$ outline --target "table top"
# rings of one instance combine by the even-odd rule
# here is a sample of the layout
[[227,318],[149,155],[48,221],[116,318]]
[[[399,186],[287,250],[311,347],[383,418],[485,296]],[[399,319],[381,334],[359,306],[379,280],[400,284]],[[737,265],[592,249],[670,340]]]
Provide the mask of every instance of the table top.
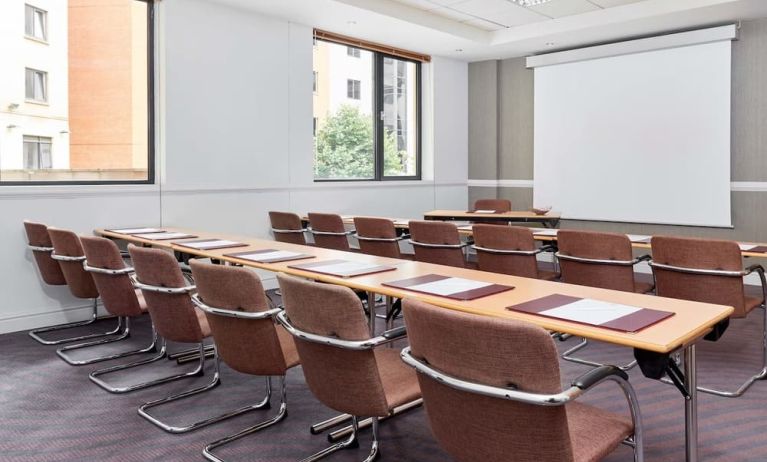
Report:
[[463,210],[434,210],[429,212],[424,213],[424,218],[447,218],[454,219],[477,220],[483,219],[488,220],[495,220],[518,219],[544,221],[560,220],[560,213],[551,211],[542,215],[538,215],[530,211],[512,211],[500,213],[476,213]]
[[[733,307],[695,302],[524,278],[460,268],[411,261],[377,257],[355,252],[346,252],[221,233],[200,232],[186,229],[163,227],[167,231],[181,231],[196,235],[198,238],[169,241],[155,241],[99,229],[94,233],[107,237],[121,239],[134,243],[175,250],[203,258],[212,258],[270,271],[285,273],[399,298],[416,298],[446,308],[482,315],[527,321],[552,331],[561,332],[600,341],[662,353],[667,353],[694,342],[707,333],[712,326],[731,315]],[[562,294],[672,312],[674,316],[636,333],[627,333],[507,310],[506,307],[552,294]],[[286,250],[312,255],[317,258],[301,262],[335,260],[345,260],[397,267],[395,271],[345,278],[289,268],[298,262],[262,263],[224,256],[224,254],[265,249]],[[513,290],[469,301],[461,301],[385,286],[386,282],[427,275],[436,274],[515,286]],[[207,250],[200,250],[177,246],[174,242],[217,238],[245,243],[247,247]]]

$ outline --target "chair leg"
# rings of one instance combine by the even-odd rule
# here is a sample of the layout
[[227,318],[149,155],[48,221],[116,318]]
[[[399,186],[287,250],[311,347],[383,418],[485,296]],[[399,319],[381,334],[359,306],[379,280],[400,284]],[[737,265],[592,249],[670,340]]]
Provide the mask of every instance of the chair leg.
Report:
[[[597,367],[603,366],[604,364],[579,358],[572,356],[572,354],[584,348],[588,345],[588,339],[583,338],[581,342],[577,345],[573,347],[562,353],[561,358],[567,361],[579,364]],[[637,365],[637,361],[635,359],[629,363],[622,366],[618,366],[620,370],[626,371],[630,370]]]
[[112,316],[98,318],[98,313],[97,309],[98,303],[98,299],[93,299],[93,308],[91,316],[88,320],[57,325],[33,330],[28,333],[29,336],[38,342],[45,345],[58,345],[66,343],[113,335],[118,331],[116,330],[103,333],[97,333],[74,337],[54,340],[47,340],[41,337],[39,334],[58,331],[93,324],[96,320],[112,318]]
[[[279,412],[273,417],[267,420],[245,429],[237,433],[218,440],[207,445],[203,451],[203,456],[208,460],[212,462],[225,462],[211,451],[218,448],[249,435],[269,427],[279,422],[285,418],[287,414],[286,389],[285,382],[285,376],[280,376],[281,398]],[[267,392],[265,401],[269,401],[271,394],[271,377],[267,377],[266,388]]]
[[[216,388],[220,383],[220,376],[219,359],[217,354],[214,359],[215,369],[212,380],[206,385],[164,398],[148,402],[140,406],[138,410],[139,415],[146,419],[153,424],[167,432],[176,434],[189,432],[242,414],[251,411],[268,408],[270,404],[269,399],[269,395],[262,401],[256,404],[251,404],[235,410],[227,412],[221,415],[209,418],[183,426],[172,426],[149,414],[148,410],[162,405],[196,395]],[[205,358],[204,345],[201,343],[199,348],[200,352],[200,369],[204,367]]]
[[[319,460],[340,450],[350,448],[355,448],[359,446],[357,438],[358,434],[358,417],[352,416],[352,431],[349,437],[345,440],[337,443],[329,447],[302,460],[301,462],[313,462]],[[363,462],[371,462],[375,460],[380,456],[378,440],[378,418],[372,418],[373,438],[371,449],[368,455]]]
[[65,346],[57,349],[57,355],[69,364],[75,366],[91,364],[130,356],[145,353],[156,351],[156,339],[153,337],[151,344],[144,348],[87,359],[81,360],[74,360],[65,352],[101,345],[117,342],[130,337],[130,317],[118,318],[118,327],[124,318],[124,330],[116,337],[79,344]]
[[[371,426],[375,422],[384,421],[402,414],[410,410],[417,408],[423,404],[423,398],[418,398],[418,399],[394,408],[390,414],[384,417],[376,418],[367,418],[358,422],[357,426],[357,430],[365,429]],[[353,427],[350,425],[336,430],[328,434],[327,438],[330,443],[335,442],[349,435],[353,431]]]
[[[103,389],[111,393],[120,394],[126,393],[159,385],[186,378],[195,377],[204,375],[203,365],[202,360],[197,368],[189,372],[170,376],[141,383],[120,387],[116,387],[112,386],[100,378],[103,375],[125,370],[145,365],[164,359],[167,354],[167,343],[164,339],[160,338],[160,349],[156,355],[150,358],[122,365],[117,365],[94,371],[89,374],[89,379],[94,383]],[[156,342],[158,337],[155,331],[153,336]]]

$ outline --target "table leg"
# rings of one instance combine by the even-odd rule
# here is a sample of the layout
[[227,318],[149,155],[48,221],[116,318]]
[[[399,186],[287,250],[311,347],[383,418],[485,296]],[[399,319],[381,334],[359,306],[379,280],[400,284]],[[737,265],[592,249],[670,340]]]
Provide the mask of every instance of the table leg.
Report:
[[685,402],[685,431],[686,439],[685,443],[686,449],[686,462],[697,462],[698,458],[698,443],[697,388],[696,365],[696,354],[695,345],[693,343],[684,351],[684,361],[685,385],[689,393],[689,397]]
[[369,322],[369,328],[371,337],[375,336],[376,307],[375,292],[368,292],[368,300]]

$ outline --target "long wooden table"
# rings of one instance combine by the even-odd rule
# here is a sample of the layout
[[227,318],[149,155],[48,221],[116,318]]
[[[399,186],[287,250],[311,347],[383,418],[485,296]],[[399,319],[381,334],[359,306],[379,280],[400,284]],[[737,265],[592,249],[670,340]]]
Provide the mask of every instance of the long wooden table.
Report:
[[[194,234],[196,238],[162,241],[151,240],[101,229],[94,231],[99,235],[140,245],[156,247],[183,253],[196,257],[208,258],[274,272],[281,272],[397,298],[416,298],[442,307],[485,316],[513,319],[529,322],[550,330],[661,354],[667,354],[683,348],[685,355],[685,384],[690,396],[685,400],[687,461],[697,461],[697,405],[695,344],[717,324],[732,314],[732,307],[680,300],[558,283],[404,260],[377,257],[354,252],[345,252],[247,237],[170,228],[162,228],[169,231],[179,231]],[[568,295],[673,312],[674,316],[636,333],[627,333],[506,310],[508,306],[514,305],[553,294]],[[436,274],[515,286],[513,290],[469,301],[460,301],[384,286],[386,282],[427,275]],[[289,267],[298,263],[323,261],[344,260],[394,266],[396,270],[387,272],[348,278],[330,276]],[[260,263],[224,255],[231,253],[266,249],[294,251],[312,255],[314,259],[277,263]],[[247,244],[242,247],[211,250],[199,250],[177,245],[185,241],[199,239],[226,239]]]
[[478,222],[484,222],[488,223],[493,222],[509,223],[514,222],[524,222],[541,223],[545,226],[552,228],[556,228],[560,220],[560,214],[556,212],[551,212],[541,215],[536,214],[530,211],[512,211],[500,213],[478,213],[469,211],[451,210],[434,210],[424,214],[424,220],[459,221],[467,220]]

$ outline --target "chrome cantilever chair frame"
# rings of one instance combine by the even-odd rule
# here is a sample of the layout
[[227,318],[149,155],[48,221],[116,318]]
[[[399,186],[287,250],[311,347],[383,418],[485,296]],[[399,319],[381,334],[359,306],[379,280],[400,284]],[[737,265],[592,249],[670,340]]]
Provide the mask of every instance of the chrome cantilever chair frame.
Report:
[[[277,414],[269,419],[247,428],[235,434],[224,437],[205,446],[203,450],[203,456],[208,460],[214,462],[225,462],[212,452],[213,450],[269,427],[283,420],[287,414],[287,401],[285,376],[280,376],[280,406]],[[208,305],[201,300],[198,294],[192,295],[192,300],[196,307],[204,312],[219,316],[224,316],[241,319],[259,320],[268,319],[274,319],[277,314],[283,311],[280,307],[260,312],[254,312],[234,311],[211,306]],[[266,396],[262,402],[252,409],[269,409],[272,390],[272,386],[271,377],[266,377]]]
[[[650,261],[650,255],[643,255],[631,260],[617,260],[593,259],[568,255],[564,255],[557,251],[554,255],[556,260],[564,260],[573,261],[581,263],[600,264],[622,266],[634,266],[644,261]],[[581,342],[561,354],[561,358],[570,362],[596,367],[604,366],[604,364],[572,356],[576,352],[584,348],[589,344],[588,339],[582,338]],[[618,366],[621,370],[626,371],[631,369],[637,365],[637,361],[634,360],[625,365]],[[559,336],[560,340],[566,340],[570,336]]]
[[[451,249],[456,248],[462,250],[470,245],[469,243],[451,244],[435,244],[419,242],[412,239],[408,239],[408,241],[413,247],[436,248]],[[469,260],[469,252],[463,252],[464,256],[464,259],[467,263]]]
[[[123,327],[122,332],[116,337],[78,344],[65,346],[61,348],[57,349],[57,355],[70,365],[85,365],[146,353],[157,351],[157,339],[154,334],[150,345],[140,349],[82,360],[73,360],[66,352],[120,341],[130,337],[130,317],[125,317],[118,317],[118,328]],[[83,267],[86,271],[111,276],[120,276],[133,274],[134,270],[131,266],[119,269],[110,269],[94,267],[88,265],[87,260],[83,260]]]
[[[359,351],[370,350],[406,337],[406,330],[402,327],[387,331],[378,336],[369,339],[356,341],[345,340],[317,335],[300,330],[291,324],[286,312],[282,311],[277,316],[277,320],[293,336],[304,341],[337,347],[348,350]],[[302,460],[301,462],[313,462],[321,459],[340,450],[358,446],[357,440],[361,422],[358,416],[351,416],[345,414],[332,419],[339,423],[351,419],[351,428],[345,433],[349,433],[348,438]],[[373,439],[371,449],[364,462],[371,462],[379,456],[378,432],[380,417],[372,417],[367,419],[372,427]],[[421,398],[407,405],[407,410],[423,403]]]
[[[101,376],[149,364],[163,359],[168,356],[167,349],[167,341],[163,338],[159,337],[153,326],[153,343],[161,345],[158,352],[153,357],[126,364],[117,365],[106,368],[93,371],[89,375],[89,379],[94,383],[103,389],[111,393],[120,394],[126,393],[159,385],[186,378],[204,375],[205,345],[201,343],[198,348],[200,357],[198,366],[192,371],[165,377],[141,383],[118,387],[113,386],[104,381]],[[196,290],[196,286],[192,284],[184,287],[174,288],[160,287],[158,292],[173,294],[179,294],[190,293]],[[152,288],[156,286],[150,286],[140,283],[136,278],[135,274],[131,274],[130,276],[134,287],[142,289]]]
[[[118,326],[113,330],[108,332],[91,334],[55,340],[45,340],[38,334],[56,331],[93,324],[98,320],[114,318],[112,316],[98,317],[98,298],[93,299],[92,313],[89,319],[83,321],[79,321],[52,326],[33,330],[28,333],[30,337],[42,344],[47,345],[58,345],[66,343],[97,338],[118,334],[122,329],[122,322],[118,318]],[[85,261],[85,256],[65,256],[55,254],[53,247],[45,247],[28,245],[29,250],[44,252],[49,252],[52,259],[57,261],[76,262]]]
[[[220,361],[214,347],[214,373],[211,381],[204,385],[187,391],[145,403],[139,407],[138,414],[153,424],[167,432],[176,434],[189,432],[251,411],[267,408],[270,404],[271,390],[269,378],[266,379],[267,387],[266,397],[261,401],[255,404],[251,404],[222,414],[182,426],[171,425],[149,414],[148,410],[168,403],[173,402],[211,390],[220,385]],[[178,288],[172,288],[157,286],[142,283],[133,275],[134,285],[141,290],[167,294],[189,294],[197,289],[195,285]],[[204,369],[205,357],[205,346],[201,341],[199,345],[200,371]],[[199,297],[192,296],[193,303],[197,304]]]
[[[755,272],[759,275],[762,291],[763,301],[760,307],[763,311],[764,323],[763,321],[762,344],[762,362],[761,369],[755,374],[750,377],[734,391],[727,391],[698,386],[696,390],[706,393],[722,397],[738,397],[744,394],[757,380],[761,380],[767,378],[767,312],[765,304],[767,301],[767,279],[765,275],[765,269],[760,265],[752,265],[740,271],[717,270],[689,268],[663,264],[650,261],[651,268],[685,273],[689,274],[743,278]],[[663,383],[672,383],[669,379],[663,378]]]
[[602,372],[597,380],[583,380],[586,384],[581,384],[579,379],[600,371],[596,369],[588,372],[578,379],[574,380],[569,388],[557,394],[542,394],[526,392],[516,389],[498,387],[466,381],[444,373],[419,360],[412,355],[410,346],[402,349],[401,356],[404,362],[415,369],[419,373],[423,374],[444,385],[464,392],[476,394],[498,399],[514,401],[532,405],[548,407],[555,406],[562,406],[574,401],[591,389],[606,381],[613,381],[619,385],[628,403],[634,428],[634,435],[622,442],[633,448],[634,456],[634,462],[643,462],[644,458],[643,443],[643,431],[641,415],[636,394],[632,386],[628,381],[625,372],[614,366],[601,366]]
[[291,234],[304,233],[308,231],[308,229],[307,228],[295,229],[296,230],[290,229],[285,229],[271,228],[271,231],[276,234]]

